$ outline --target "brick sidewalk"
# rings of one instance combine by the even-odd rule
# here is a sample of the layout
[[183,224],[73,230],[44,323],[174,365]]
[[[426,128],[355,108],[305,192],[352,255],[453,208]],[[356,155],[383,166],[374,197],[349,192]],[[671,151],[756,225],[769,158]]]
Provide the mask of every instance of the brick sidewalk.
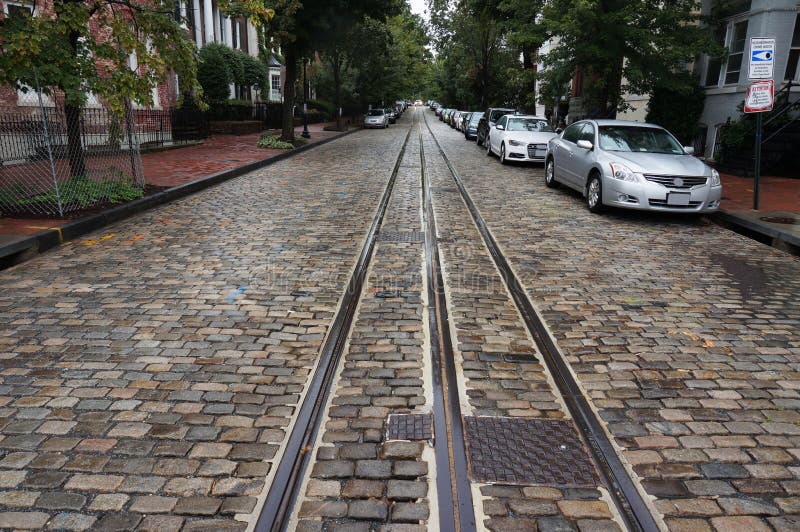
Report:
[[[767,176],[760,179],[759,194],[760,198],[759,205],[759,211],[785,211],[800,214],[800,179]],[[753,209],[753,197],[754,181],[752,177],[744,177],[722,174],[723,190],[722,209],[730,211],[748,211]]]
[[[211,136],[203,144],[151,153],[142,154],[142,161],[147,184],[162,187],[172,187],[187,183],[220,172],[273,157],[284,150],[258,148],[256,144],[261,135],[260,133],[240,136],[228,135]],[[0,216],[0,235],[32,235],[46,229],[60,227],[71,221],[66,219],[34,218],[9,218]],[[332,122],[308,125],[311,144],[342,133],[324,131],[323,127],[336,124]],[[296,132],[298,137],[303,127],[297,127]],[[269,133],[279,133],[273,130]]]

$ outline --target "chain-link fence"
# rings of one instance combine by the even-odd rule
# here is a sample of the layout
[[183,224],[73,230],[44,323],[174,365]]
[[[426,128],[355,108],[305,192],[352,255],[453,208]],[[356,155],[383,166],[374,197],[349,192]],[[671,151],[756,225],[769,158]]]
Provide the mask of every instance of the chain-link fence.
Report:
[[16,112],[0,113],[0,213],[8,215],[64,216],[72,212],[135,199],[142,196],[145,182],[139,148],[139,140],[133,113],[130,109],[120,115],[111,112],[101,106],[82,108],[66,105],[63,96],[55,91],[36,94],[37,105],[17,108]]

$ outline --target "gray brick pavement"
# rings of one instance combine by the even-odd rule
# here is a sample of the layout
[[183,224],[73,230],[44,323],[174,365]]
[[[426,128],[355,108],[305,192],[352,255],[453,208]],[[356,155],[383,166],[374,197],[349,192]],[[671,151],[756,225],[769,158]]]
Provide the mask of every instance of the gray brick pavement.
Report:
[[657,498],[656,506],[673,530],[731,530],[794,529],[798,522],[798,392],[797,362],[800,351],[800,260],[703,221],[659,215],[613,212],[601,217],[589,214],[576,193],[545,189],[541,167],[504,167],[439,123],[434,126],[477,205],[573,367],[649,494]]
[[193,529],[242,529],[245,523],[233,519],[253,512],[337,305],[391,169],[391,162],[371,155],[399,150],[403,132],[389,129],[384,135],[354,135],[128,220],[0,274],[0,528]]

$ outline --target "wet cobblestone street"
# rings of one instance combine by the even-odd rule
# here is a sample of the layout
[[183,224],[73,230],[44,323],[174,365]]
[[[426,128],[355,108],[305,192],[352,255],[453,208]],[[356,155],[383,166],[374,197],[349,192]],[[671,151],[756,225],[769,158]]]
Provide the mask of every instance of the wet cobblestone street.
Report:
[[[658,526],[677,531],[797,530],[800,526],[800,260],[697,218],[618,212],[590,214],[578,194],[545,188],[542,166],[503,165],[423,108],[411,109],[390,129],[358,132],[114,225],[0,273],[0,529],[135,530],[254,530],[280,461],[295,459],[285,452],[336,317],[387,184],[396,175],[349,331],[345,331],[329,392],[319,404],[319,429],[302,453],[310,462],[300,474],[289,513],[289,529],[308,531],[435,531],[454,509],[442,506],[439,478],[467,478],[477,530],[574,531],[624,530],[625,522],[553,375],[466,205],[438,145],[455,169],[610,439]],[[442,383],[433,363],[426,253],[425,183],[429,184],[457,381]],[[402,439],[387,430],[390,415],[416,414],[418,423],[437,413],[436,391],[455,387],[465,426],[469,471],[455,471],[434,457],[438,445],[452,445],[448,426],[434,425],[431,435]],[[545,474],[543,463],[506,481],[492,450],[507,458],[550,461],[557,471]],[[515,437],[545,446],[521,457]],[[558,455],[578,457],[563,469],[576,476],[559,477]],[[554,435],[536,434],[550,426]]]

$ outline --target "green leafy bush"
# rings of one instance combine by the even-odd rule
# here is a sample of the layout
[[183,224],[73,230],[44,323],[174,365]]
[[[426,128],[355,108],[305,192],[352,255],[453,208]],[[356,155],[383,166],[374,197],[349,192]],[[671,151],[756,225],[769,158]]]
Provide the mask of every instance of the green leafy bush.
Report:
[[280,140],[280,136],[266,136],[261,138],[258,142],[257,146],[261,148],[282,149],[292,149],[294,146],[290,143]]
[[198,73],[198,80],[203,89],[206,100],[212,102],[224,101],[230,96],[230,84],[233,80],[233,75],[228,63],[228,55],[226,50],[231,50],[222,44],[212,43],[201,48],[199,52]]
[[336,106],[333,102],[329,102],[324,100],[310,100],[307,102],[309,113],[310,114],[312,110],[315,110],[324,113],[326,120],[334,120],[336,116],[337,112]]
[[63,205],[76,205],[82,208],[88,208],[106,202],[116,204],[143,198],[143,190],[138,186],[134,184],[123,174],[119,172],[113,172],[100,181],[82,177],[73,177],[64,182],[60,183],[58,193],[54,187],[44,193],[22,199],[16,198],[15,205],[22,207],[49,207],[56,206],[60,200]]
[[671,79],[669,85],[665,84],[658,85],[651,95],[648,106],[647,121],[664,127],[677,137],[683,145],[691,146],[699,129],[698,124],[704,107],[705,91],[700,85],[697,79],[690,73],[678,73]]
[[269,70],[266,64],[259,60],[243,52],[238,52],[242,55],[243,77],[242,84],[248,86],[259,88],[265,88],[269,87]]

